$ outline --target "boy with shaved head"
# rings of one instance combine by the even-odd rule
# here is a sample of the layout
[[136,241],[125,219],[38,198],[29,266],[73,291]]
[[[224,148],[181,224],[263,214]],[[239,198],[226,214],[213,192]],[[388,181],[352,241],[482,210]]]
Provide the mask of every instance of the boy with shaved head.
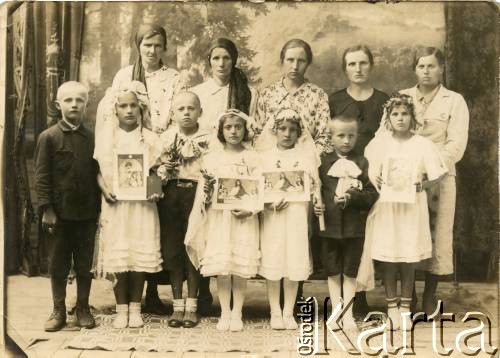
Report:
[[82,124],[88,100],[88,90],[82,83],[71,81],[62,84],[58,89],[56,104],[62,115],[61,120],[40,134],[36,150],[35,184],[43,227],[50,234],[49,269],[54,307],[51,316],[45,324],[44,330],[51,332],[60,330],[66,324],[66,309],[65,305],[67,277],[73,260],[76,274],[77,290],[76,325],[90,329],[96,325],[88,304],[92,278],[91,269],[100,198],[100,193],[97,183],[98,165],[93,158],[94,146],[94,135]]
[[[161,136],[164,147],[162,153],[158,174],[163,180],[163,186],[164,198],[158,202],[158,209],[160,220],[161,243],[164,269],[169,272],[173,296],[173,313],[168,322],[170,327],[181,327],[190,328],[196,326],[198,322],[197,309],[197,298],[199,286],[199,274],[190,261],[187,255],[184,243],[189,216],[193,205],[198,181],[201,176],[201,157],[208,149],[208,144],[210,137],[210,131],[200,129],[198,121],[202,112],[198,96],[192,92],[179,92],[173,99],[172,108],[175,125],[170,127]],[[185,274],[187,275],[188,296],[185,301],[182,296],[182,285]]]

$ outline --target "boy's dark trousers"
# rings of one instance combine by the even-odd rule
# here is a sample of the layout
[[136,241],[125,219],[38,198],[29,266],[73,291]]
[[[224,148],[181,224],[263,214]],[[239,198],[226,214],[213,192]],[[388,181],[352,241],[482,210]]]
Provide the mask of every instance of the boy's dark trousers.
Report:
[[77,307],[83,308],[88,307],[89,296],[93,277],[91,272],[93,257],[96,228],[96,219],[78,221],[58,219],[54,233],[50,239],[49,271],[51,278],[51,283],[54,308],[65,309],[66,287],[67,279],[71,266],[72,258],[74,263],[74,269],[76,274],[77,288]]

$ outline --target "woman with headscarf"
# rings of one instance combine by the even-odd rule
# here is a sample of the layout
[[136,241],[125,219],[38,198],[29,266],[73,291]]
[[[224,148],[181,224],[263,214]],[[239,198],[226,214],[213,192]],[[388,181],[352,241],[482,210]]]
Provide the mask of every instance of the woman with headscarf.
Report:
[[256,92],[248,86],[248,81],[246,76],[240,68],[236,67],[238,58],[238,51],[236,45],[230,40],[226,38],[218,38],[211,44],[207,59],[211,72],[211,77],[206,81],[192,88],[191,91],[197,94],[200,99],[203,112],[199,122],[201,128],[208,129],[215,131],[218,125],[217,120],[228,109],[236,109],[248,115],[252,115],[256,96]]
[[142,24],[139,28],[134,37],[134,42],[139,54],[137,59],[134,64],[123,68],[115,75],[112,86],[113,88],[118,89],[124,84],[133,80],[141,82],[146,86],[151,109],[151,119],[149,123],[145,123],[145,127],[150,129],[157,133],[161,133],[166,130],[171,123],[171,107],[173,96],[177,93],[187,89],[178,71],[165,65],[162,60],[162,56],[167,52],[167,35],[164,28],[156,25],[146,24]]
[[[151,24],[141,24],[134,37],[134,42],[139,54],[134,64],[120,69],[115,76],[112,85],[113,90],[119,90],[133,80],[143,83],[146,88],[150,107],[150,120],[144,121],[143,126],[158,134],[163,133],[171,124],[172,102],[174,95],[187,88],[178,71],[165,65],[161,59],[167,50],[167,34],[163,27]],[[159,298],[157,287],[158,283],[166,284],[169,280],[163,271],[160,275],[148,275],[145,305],[145,311],[158,314],[165,314],[169,311]],[[99,132],[101,123],[97,119],[95,132]],[[101,110],[99,105],[97,118]]]
[[[203,112],[199,122],[200,128],[211,130],[216,135],[218,124],[218,119],[229,109],[236,109],[248,115],[252,115],[255,107],[256,91],[249,87],[247,77],[241,69],[236,67],[238,58],[238,51],[236,45],[230,40],[226,38],[217,38],[210,46],[208,53],[207,59],[211,72],[210,78],[206,81],[190,89],[193,92],[198,95]],[[211,309],[212,297],[209,290],[209,278],[203,277],[200,281],[200,293],[198,299],[198,308],[201,314],[210,313]],[[218,145],[218,140],[212,140],[216,145]]]

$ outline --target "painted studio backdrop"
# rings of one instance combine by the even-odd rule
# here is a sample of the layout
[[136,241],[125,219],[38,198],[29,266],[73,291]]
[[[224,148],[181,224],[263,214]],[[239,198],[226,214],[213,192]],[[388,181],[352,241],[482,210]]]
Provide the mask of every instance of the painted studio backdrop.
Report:
[[[84,4],[68,3],[24,4],[11,13],[15,29],[10,38],[10,66],[23,75],[9,90],[17,95],[17,101],[9,101],[10,115],[16,118],[7,135],[12,136],[8,145],[15,158],[16,172],[8,175],[7,201],[13,210],[9,219],[7,245],[14,254],[6,259],[8,272],[15,272],[20,268],[31,275],[47,270],[44,238],[36,223],[35,197],[30,194],[33,148],[37,135],[57,116],[51,104],[57,84],[64,80],[77,79],[88,85],[91,95],[86,125],[93,129],[97,104],[119,69],[132,63],[138,55],[131,37],[141,23],[156,23],[166,27],[168,36],[168,51],[165,63],[182,71],[193,86],[206,79],[208,68],[206,58],[211,39],[222,36],[233,39],[240,52],[239,64],[258,90],[280,78],[279,50],[289,38],[302,38],[311,44],[314,58],[307,77],[329,93],[345,87],[347,83],[341,67],[341,56],[346,47],[361,43],[370,46],[375,56],[373,86],[388,93],[415,85],[412,64],[413,50],[418,46],[435,46],[445,50],[446,60],[445,86],[463,94],[471,112],[469,142],[465,156],[458,166],[457,210],[455,224],[455,251],[457,279],[491,280],[495,277],[497,258],[497,144],[496,51],[493,45],[496,22],[493,8],[489,4],[435,3],[288,3],[211,2],[207,3],[89,2]],[[32,101],[20,109],[19,100],[24,92]],[[26,22],[44,31],[28,33]],[[37,85],[29,84],[30,77]],[[18,198],[10,203],[9,198]]]

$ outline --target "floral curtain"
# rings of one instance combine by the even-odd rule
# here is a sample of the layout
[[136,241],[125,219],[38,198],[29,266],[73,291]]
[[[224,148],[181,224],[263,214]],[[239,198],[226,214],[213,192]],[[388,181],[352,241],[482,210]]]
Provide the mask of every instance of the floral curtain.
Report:
[[38,135],[46,128],[57,121],[60,115],[54,105],[57,89],[62,82],[78,78],[78,74],[83,26],[84,3],[61,2],[31,3],[26,2],[12,8],[9,17],[12,30],[8,35],[8,96],[6,126],[6,149],[7,153],[5,194],[6,200],[6,250],[8,254],[5,261],[6,273],[21,271],[29,275],[47,272],[47,247],[45,238],[38,224],[33,183],[34,165],[34,152]]

